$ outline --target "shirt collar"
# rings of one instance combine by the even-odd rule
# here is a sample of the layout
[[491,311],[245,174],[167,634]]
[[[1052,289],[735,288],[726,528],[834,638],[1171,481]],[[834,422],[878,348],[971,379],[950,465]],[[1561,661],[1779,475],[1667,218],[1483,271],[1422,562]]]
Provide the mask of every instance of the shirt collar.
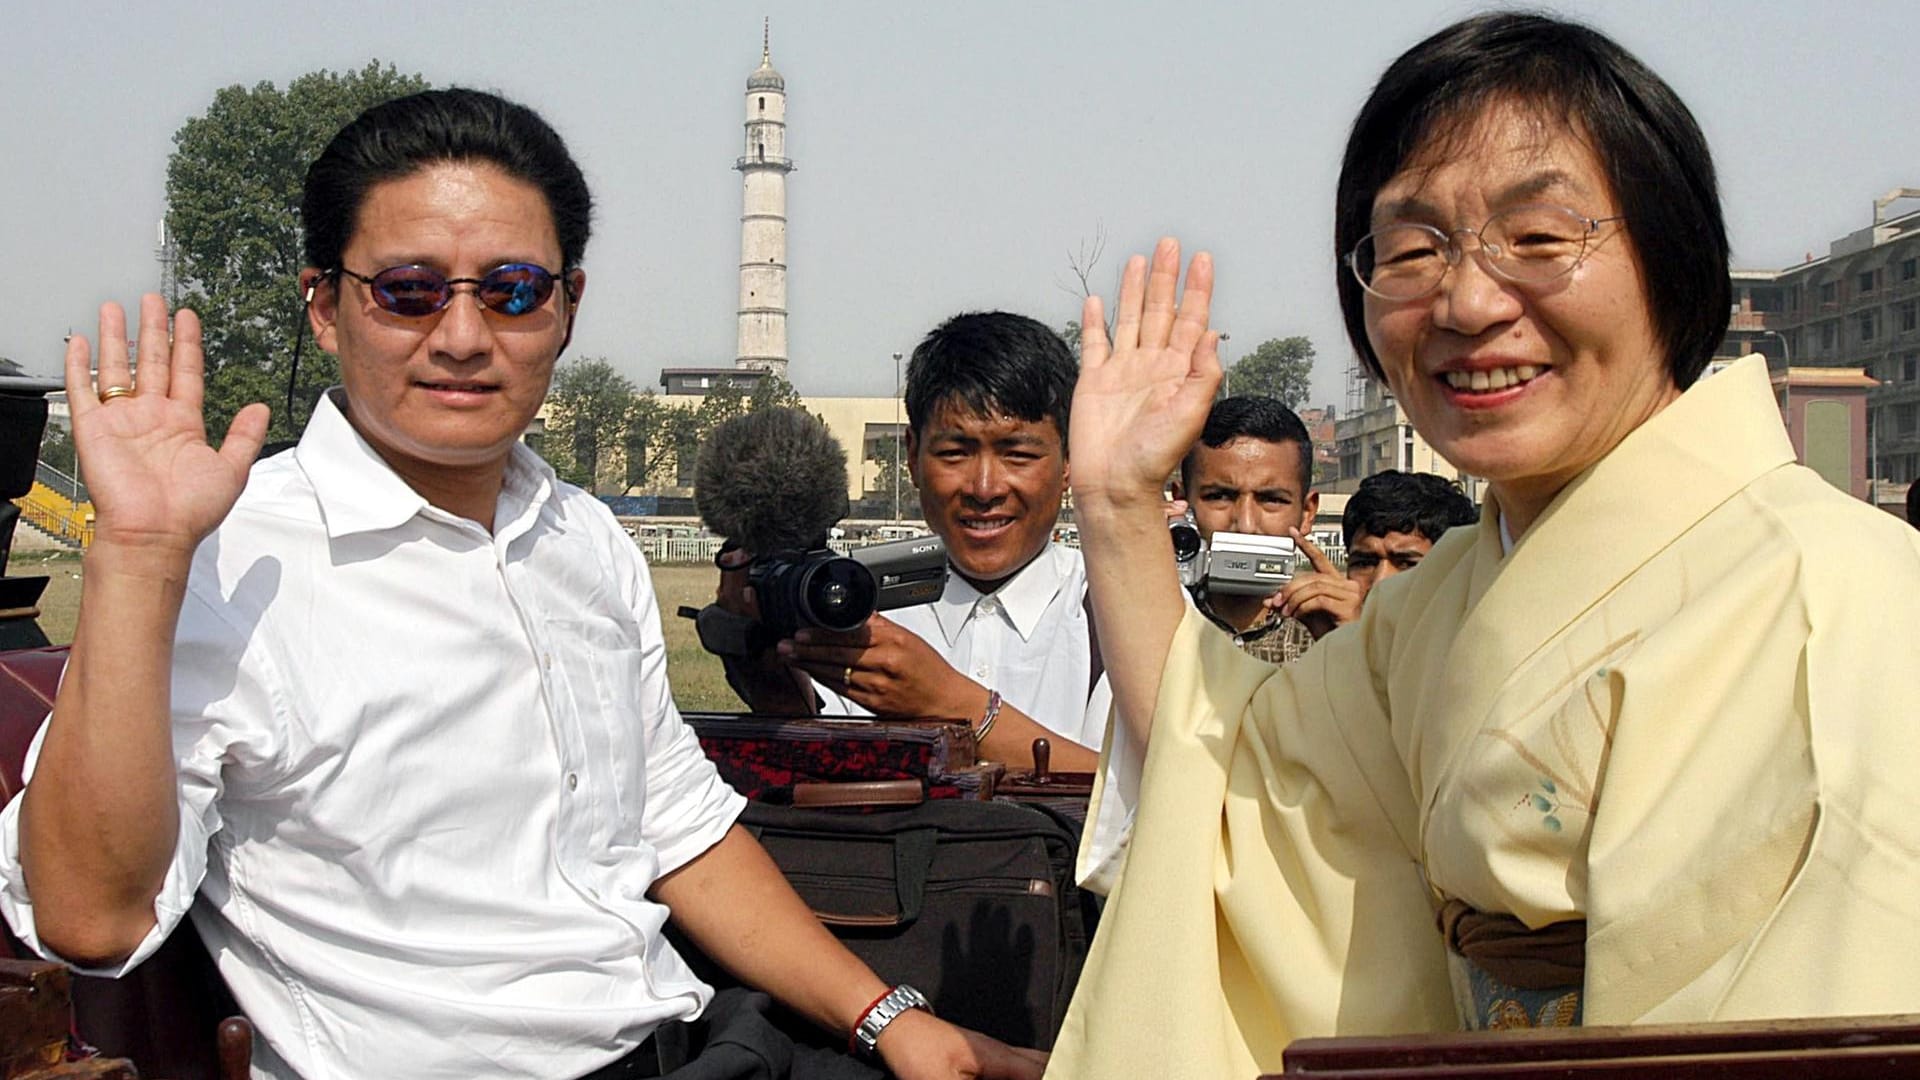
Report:
[[[934,612],[949,645],[955,644],[970,618],[1000,612],[1024,641],[1030,641],[1037,630],[1042,616],[1066,583],[1068,565],[1055,545],[1050,544],[1025,566],[991,593],[983,593],[956,570],[950,570],[945,590],[934,606]],[[983,611],[983,601],[992,599],[991,611]]]
[[[295,460],[313,487],[329,539],[397,528],[419,515],[450,521],[455,517],[435,508],[405,482],[349,422],[342,408],[346,391],[337,386],[321,396],[294,452]],[[524,445],[516,444],[511,450],[495,518],[495,533],[502,541],[527,530],[538,510],[553,496],[555,475],[549,466]]]

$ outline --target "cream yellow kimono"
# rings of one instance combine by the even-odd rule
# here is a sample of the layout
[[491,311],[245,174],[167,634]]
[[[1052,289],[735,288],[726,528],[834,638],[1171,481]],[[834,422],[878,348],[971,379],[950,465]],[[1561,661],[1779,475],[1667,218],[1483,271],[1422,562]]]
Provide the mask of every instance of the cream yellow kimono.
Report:
[[[1283,669],[1251,661],[1189,611],[1169,654],[1124,860],[1047,1076],[1251,1077],[1280,1069],[1285,1045],[1301,1036],[1455,1029],[1459,1023],[1434,909],[1445,896],[1537,925],[1586,918],[1585,1023],[1600,1024],[1920,1010],[1920,534],[1794,466],[1763,366],[1754,357],[1701,382],[1572,483],[1503,559],[1495,513],[1439,542],[1420,570],[1382,584],[1360,619]],[[1110,740],[1088,846],[1113,833],[1126,745]]]

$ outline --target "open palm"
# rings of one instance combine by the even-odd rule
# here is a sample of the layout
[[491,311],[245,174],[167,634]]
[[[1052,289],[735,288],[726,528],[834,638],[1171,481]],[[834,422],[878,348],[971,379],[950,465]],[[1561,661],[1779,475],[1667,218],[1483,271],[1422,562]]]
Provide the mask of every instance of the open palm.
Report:
[[[202,413],[204,363],[199,320],[190,310],[179,311],[170,336],[164,301],[151,293],[142,299],[138,345],[137,384],[129,360],[125,316],[118,304],[102,305],[99,324],[98,390],[90,372],[89,342],[77,334],[68,344],[65,373],[73,436],[96,512],[95,542],[191,549],[223,519],[241,493],[249,467],[264,441],[268,416],[265,405],[250,404],[236,416],[219,451],[208,445]],[[132,388],[134,393],[101,400],[114,388]]]
[[1071,477],[1075,491],[1127,498],[1151,496],[1157,500],[1164,481],[1199,436],[1222,375],[1217,354],[1218,335],[1207,329],[1213,265],[1207,253],[1196,254],[1188,270],[1185,292],[1179,292],[1180,253],[1177,241],[1161,239],[1150,262],[1135,255],[1123,275],[1112,340],[1108,341],[1101,299],[1089,296],[1083,312],[1082,365],[1072,404],[1070,432]]

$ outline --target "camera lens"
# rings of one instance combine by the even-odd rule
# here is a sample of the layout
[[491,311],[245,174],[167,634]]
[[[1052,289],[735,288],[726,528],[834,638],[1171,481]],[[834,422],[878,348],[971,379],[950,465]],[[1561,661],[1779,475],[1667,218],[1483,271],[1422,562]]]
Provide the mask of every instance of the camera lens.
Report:
[[834,631],[852,630],[862,625],[875,610],[877,588],[871,572],[863,565],[849,558],[835,557],[814,562],[807,567],[797,590],[801,617],[805,622]]
[[1184,520],[1171,521],[1169,528],[1176,562],[1185,563],[1193,559],[1202,550],[1202,539],[1197,529],[1191,522]]

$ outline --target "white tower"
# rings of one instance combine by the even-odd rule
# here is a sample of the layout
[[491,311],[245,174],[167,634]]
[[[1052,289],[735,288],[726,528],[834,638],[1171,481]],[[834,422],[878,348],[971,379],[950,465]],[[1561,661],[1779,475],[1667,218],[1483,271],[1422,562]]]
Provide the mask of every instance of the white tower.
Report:
[[763,27],[763,57],[760,66],[748,77],[746,97],[745,152],[734,167],[743,174],[743,201],[736,368],[764,370],[784,378],[787,366],[786,215],[786,178],[795,167],[786,155],[784,78],[771,66],[769,31]]

